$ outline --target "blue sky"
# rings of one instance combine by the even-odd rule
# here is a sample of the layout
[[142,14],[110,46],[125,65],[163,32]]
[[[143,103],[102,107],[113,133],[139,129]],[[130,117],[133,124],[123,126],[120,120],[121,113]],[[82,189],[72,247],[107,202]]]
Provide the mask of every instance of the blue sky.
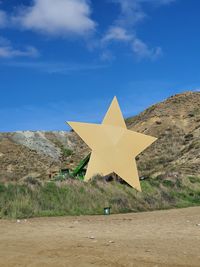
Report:
[[200,6],[200,1],[193,0],[70,0],[8,0],[0,0],[0,131],[33,130],[66,130],[65,120],[75,121],[96,122],[101,121],[113,97],[117,96],[124,115],[126,117],[136,114],[149,106],[174,94],[190,90],[199,90],[200,86],[200,18],[199,14]]

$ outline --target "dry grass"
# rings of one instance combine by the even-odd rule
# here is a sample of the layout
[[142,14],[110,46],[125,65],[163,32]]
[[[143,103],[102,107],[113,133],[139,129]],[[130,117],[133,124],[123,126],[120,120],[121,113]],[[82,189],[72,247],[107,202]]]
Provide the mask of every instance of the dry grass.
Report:
[[46,182],[42,184],[32,180],[20,185],[18,184],[0,184],[0,218],[25,218],[43,216],[81,215],[92,214],[102,214],[104,206],[110,206],[113,213],[134,212],[161,209],[165,209],[177,207],[184,207],[196,205],[200,205],[200,178],[196,177],[164,177],[160,176],[155,179],[149,179],[141,182],[142,189],[142,193],[138,192],[127,185],[116,182],[105,182],[102,178],[98,177],[94,179],[89,183],[70,179],[62,182]]

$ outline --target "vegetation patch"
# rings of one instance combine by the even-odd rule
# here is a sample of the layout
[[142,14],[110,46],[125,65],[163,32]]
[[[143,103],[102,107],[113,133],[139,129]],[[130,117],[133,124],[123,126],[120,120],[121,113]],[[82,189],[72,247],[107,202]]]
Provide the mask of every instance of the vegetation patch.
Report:
[[74,152],[70,149],[62,147],[61,149],[64,156],[67,157],[71,156],[73,153]]
[[112,213],[133,212],[180,207],[184,207],[200,205],[200,177],[176,177],[173,181],[164,179],[159,177],[141,181],[142,193],[138,192],[126,184],[121,184],[115,181],[106,182],[102,177],[98,176],[87,183],[83,181],[70,179],[63,181],[59,181],[39,183],[35,183],[31,179],[27,179],[23,184],[0,184],[0,218],[26,218],[42,216],[84,215],[95,214],[103,214],[103,208],[110,205]]

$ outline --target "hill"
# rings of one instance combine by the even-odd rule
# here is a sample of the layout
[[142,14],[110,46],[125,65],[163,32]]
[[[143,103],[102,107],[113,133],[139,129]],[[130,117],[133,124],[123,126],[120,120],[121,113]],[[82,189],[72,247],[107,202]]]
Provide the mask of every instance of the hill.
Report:
[[[199,175],[200,169],[200,92],[187,92],[175,95],[160,103],[153,105],[138,115],[127,119],[126,122],[129,129],[154,136],[159,139],[141,154],[137,157],[139,173],[140,176],[151,177],[165,176],[172,177],[179,175]],[[0,133],[0,181],[16,181],[23,180],[27,177],[39,178],[43,180],[48,179],[62,168],[73,168],[82,158],[88,154],[89,149],[74,132],[60,131],[56,132],[26,131],[20,131],[11,133]]]
[[153,106],[136,116],[126,120],[128,128],[143,133],[159,137],[156,142],[137,157],[137,161],[140,177],[151,178],[141,180],[142,193],[138,192],[129,186],[113,181],[108,183],[101,177],[94,178],[88,183],[73,179],[49,182],[49,178],[56,174],[60,168],[73,168],[89,152],[88,148],[74,132],[33,132],[29,131],[0,134],[0,218],[23,218],[41,216],[70,215],[101,214],[104,206],[111,206],[112,213],[131,212],[200,205],[200,93],[185,92],[186,93],[173,96],[166,100]]

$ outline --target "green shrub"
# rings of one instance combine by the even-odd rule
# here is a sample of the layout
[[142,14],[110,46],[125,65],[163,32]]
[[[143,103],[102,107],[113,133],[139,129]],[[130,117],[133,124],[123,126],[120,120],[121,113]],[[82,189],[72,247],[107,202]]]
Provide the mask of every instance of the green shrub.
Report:
[[170,180],[164,180],[163,183],[164,186],[169,187],[173,187],[174,185],[174,183]]
[[192,176],[189,176],[188,179],[189,179],[191,183],[200,183],[200,178]]
[[72,155],[73,153],[73,151],[67,148],[62,147],[62,152],[65,157],[68,157]]

